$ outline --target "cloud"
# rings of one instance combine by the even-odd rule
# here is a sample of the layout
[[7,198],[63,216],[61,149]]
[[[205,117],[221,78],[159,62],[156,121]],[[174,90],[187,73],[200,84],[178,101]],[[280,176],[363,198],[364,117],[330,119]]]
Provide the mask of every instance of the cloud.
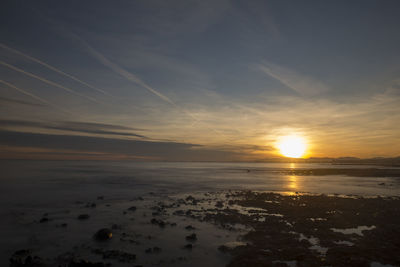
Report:
[[[117,158],[123,155],[143,158],[148,157],[164,160],[177,161],[215,161],[232,160],[239,156],[232,152],[206,149],[199,145],[174,142],[157,142],[138,140],[127,140],[111,138],[93,137],[86,136],[68,135],[43,134],[37,133],[0,130],[0,146],[5,146],[9,148],[15,147],[17,152],[19,147],[24,149],[21,151],[28,151],[34,148],[63,151],[63,150],[89,153],[107,153],[112,154]],[[1,158],[8,157],[4,154],[0,156]]]
[[15,71],[19,72],[26,75],[36,79],[53,86],[57,87],[66,91],[77,96],[85,98],[89,100],[98,104],[103,104],[94,98],[89,96],[84,95],[75,91],[75,90],[69,88],[62,85],[48,80],[44,78],[31,73],[23,70],[17,67],[2,61],[0,61],[0,64]]
[[70,114],[72,113],[68,111],[61,108],[38,96],[16,86],[8,82],[4,81],[0,79],[0,83],[1,83],[17,91],[34,99],[57,110],[66,113]]
[[258,69],[265,73],[271,77],[279,81],[286,86],[299,94],[303,96],[314,96],[325,92],[330,89],[323,83],[312,78],[298,73],[292,70],[270,63],[263,63],[257,65]]
[[21,100],[17,99],[15,99],[4,97],[0,97],[0,102],[13,104],[26,105],[35,107],[39,107],[46,106],[43,104],[35,103]]
[[111,95],[106,92],[83,81],[70,74],[64,72],[55,67],[48,64],[38,59],[23,53],[17,50],[0,43],[0,47],[4,49],[6,49],[26,58],[43,66],[53,71],[58,73],[71,79],[94,90],[102,93],[106,95],[111,96]]
[[19,128],[23,127],[36,128],[50,130],[57,130],[62,131],[84,133],[89,134],[110,135],[141,138],[146,139],[148,138],[146,136],[130,132],[126,132],[114,131],[117,130],[139,130],[133,128],[116,125],[94,123],[80,122],[69,122],[71,121],[63,122],[56,122],[52,123],[46,122],[47,123],[41,122],[18,120],[0,120],[0,127],[13,128]]

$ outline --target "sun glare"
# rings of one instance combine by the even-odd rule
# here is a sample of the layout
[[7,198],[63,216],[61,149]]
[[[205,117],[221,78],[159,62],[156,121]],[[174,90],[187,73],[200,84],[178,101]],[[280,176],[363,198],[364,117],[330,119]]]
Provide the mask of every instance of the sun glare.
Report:
[[296,135],[291,135],[289,136],[285,136],[280,139],[277,146],[280,152],[283,156],[294,158],[300,158],[305,154],[306,150],[306,143],[304,139],[303,138]]

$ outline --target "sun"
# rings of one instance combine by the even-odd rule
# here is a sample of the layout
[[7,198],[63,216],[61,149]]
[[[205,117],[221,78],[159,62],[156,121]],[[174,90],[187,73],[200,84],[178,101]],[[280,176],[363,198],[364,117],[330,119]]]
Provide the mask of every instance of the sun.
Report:
[[281,137],[279,141],[277,146],[281,154],[284,156],[292,158],[300,158],[305,154],[307,146],[305,141],[302,137],[295,135],[289,135],[287,136]]

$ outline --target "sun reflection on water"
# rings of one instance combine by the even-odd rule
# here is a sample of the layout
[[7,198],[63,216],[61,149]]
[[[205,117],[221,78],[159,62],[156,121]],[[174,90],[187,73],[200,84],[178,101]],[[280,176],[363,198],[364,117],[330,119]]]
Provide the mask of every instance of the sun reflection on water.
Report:
[[290,188],[292,190],[297,190],[298,188],[298,181],[297,176],[288,176],[288,188]]

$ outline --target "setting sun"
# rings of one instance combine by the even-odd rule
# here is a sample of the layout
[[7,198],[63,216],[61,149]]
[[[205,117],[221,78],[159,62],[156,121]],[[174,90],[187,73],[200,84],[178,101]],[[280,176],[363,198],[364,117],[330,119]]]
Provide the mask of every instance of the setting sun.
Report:
[[306,150],[306,144],[305,140],[301,137],[295,135],[291,135],[289,136],[285,136],[280,139],[277,146],[279,149],[280,153],[284,156],[294,158],[299,158],[303,156],[305,154]]

